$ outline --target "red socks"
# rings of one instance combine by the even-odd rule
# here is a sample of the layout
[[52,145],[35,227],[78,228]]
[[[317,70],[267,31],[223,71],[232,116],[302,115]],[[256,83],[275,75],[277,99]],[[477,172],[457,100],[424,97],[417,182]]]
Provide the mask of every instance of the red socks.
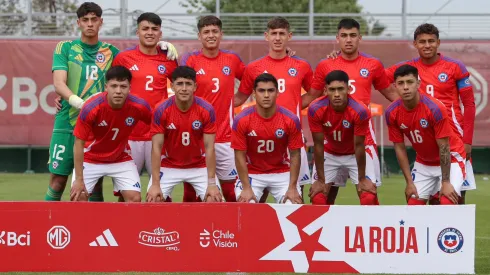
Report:
[[440,199],[440,204],[443,205],[455,205],[454,203],[449,200],[449,199],[444,196],[441,196]]
[[317,193],[311,200],[312,204],[315,205],[327,205],[327,200],[326,196],[322,193]]
[[183,202],[196,202],[197,200],[197,195],[192,185],[186,182],[184,182],[184,187]]
[[426,205],[426,201],[425,203],[424,201],[413,198],[410,198],[407,203],[409,205]]
[[235,180],[234,182],[230,182],[222,184],[221,185],[222,192],[226,202],[236,202],[236,197],[234,189],[235,187]]
[[376,195],[372,193],[368,192],[362,192],[360,196],[360,204],[363,205],[379,205],[379,203]]

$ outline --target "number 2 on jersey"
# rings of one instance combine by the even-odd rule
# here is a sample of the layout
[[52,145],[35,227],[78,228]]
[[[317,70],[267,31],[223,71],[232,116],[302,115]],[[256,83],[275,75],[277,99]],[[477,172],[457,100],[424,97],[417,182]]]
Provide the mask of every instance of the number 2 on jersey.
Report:
[[146,85],[145,90],[149,91],[153,90],[153,87],[150,87],[150,84],[153,83],[153,76],[151,75],[147,75],[149,76],[145,76],[147,77],[145,78],[149,80],[146,82]]

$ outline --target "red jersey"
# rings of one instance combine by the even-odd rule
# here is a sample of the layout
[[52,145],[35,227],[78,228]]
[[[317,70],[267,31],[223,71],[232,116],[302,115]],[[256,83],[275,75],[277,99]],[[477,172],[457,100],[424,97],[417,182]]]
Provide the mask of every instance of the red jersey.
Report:
[[84,161],[91,163],[116,163],[132,160],[128,150],[128,139],[131,133],[139,121],[149,124],[151,123],[151,109],[148,103],[144,100],[130,93],[121,109],[114,109],[108,104],[107,97],[107,92],[103,92],[92,97],[84,104],[77,121],[74,131],[74,136],[82,140],[86,141],[85,146]]
[[279,95],[277,99],[277,104],[284,107],[300,117],[301,105],[301,96],[302,88],[309,92],[313,78],[313,72],[308,62],[298,57],[294,56],[291,57],[287,56],[281,59],[274,59],[270,56],[266,56],[249,63],[245,69],[243,77],[239,87],[239,92],[249,96],[253,92],[255,78],[263,73],[270,73],[277,79]]
[[409,110],[404,107],[402,99],[395,100],[385,111],[385,117],[389,131],[389,140],[395,143],[400,143],[404,142],[403,134],[408,138],[416,152],[416,161],[422,164],[430,166],[440,166],[439,149],[436,140],[442,138],[449,137],[450,148],[453,162],[457,158],[465,158],[466,156],[462,140],[455,134],[450,125],[450,119],[444,105],[436,99],[424,94],[420,94],[420,100],[417,106],[413,109]]
[[213,105],[216,115],[217,132],[216,135],[216,143],[231,142],[231,124],[233,117],[233,99],[235,91],[235,79],[241,80],[245,66],[238,54],[231,51],[221,50],[216,58],[208,58],[200,51],[195,51],[187,54],[182,58],[181,65],[192,67],[197,73],[197,89],[194,94],[204,99]]
[[[404,64],[408,64],[417,68],[421,82],[419,90],[422,93],[426,93],[440,100],[446,107],[451,121],[451,126],[458,136],[463,139],[465,144],[472,144],[475,115],[475,107],[473,90],[469,77],[469,73],[465,66],[461,61],[444,56],[440,54],[439,59],[435,63],[428,65],[423,63],[420,57],[410,60],[404,61],[388,68],[386,72],[391,82],[394,82],[394,73],[397,68]],[[466,109],[464,117],[460,105],[460,96]]]
[[247,165],[249,174],[260,174],[281,173],[290,171],[288,150],[300,149],[303,145],[300,120],[297,116],[285,108],[278,106],[275,114],[270,118],[266,119],[260,116],[257,112],[255,106],[250,106],[237,115],[234,120],[233,126],[231,147],[236,150],[241,150],[246,151],[247,157]]
[[316,66],[312,88],[316,90],[323,91],[325,86],[325,77],[332,71],[337,70],[341,70],[347,73],[349,77],[349,86],[352,86],[351,96],[362,102],[368,107],[371,102],[372,85],[377,90],[382,90],[388,88],[391,83],[386,75],[383,65],[378,59],[364,53],[360,52],[357,58],[353,60],[348,60],[340,56],[334,59],[324,59]]
[[[308,112],[308,118],[311,132],[323,132],[325,142],[324,151],[333,155],[350,155],[355,153],[354,140],[354,136],[366,136],[366,141],[369,134],[369,122],[371,115],[369,108],[360,101],[348,95],[348,102],[347,106],[343,112],[337,112],[331,107],[327,96],[322,96],[311,103]],[[365,144],[368,145],[374,144]]]
[[175,102],[175,97],[172,97],[161,103],[154,109],[151,130],[152,136],[159,133],[164,133],[164,144],[162,150],[162,156],[161,167],[185,169],[190,168],[199,168],[206,167],[204,142],[203,138],[205,134],[212,134],[216,133],[215,113],[212,105],[199,97],[195,97],[189,110],[185,112],[181,111],[177,106]]
[[[139,46],[135,46],[119,53],[114,60],[112,66],[123,66],[130,70],[132,74],[131,89],[131,93],[145,100],[153,108],[161,101],[168,98],[167,85],[167,79],[171,79],[171,75],[177,66],[177,61],[168,60],[166,54],[161,52],[155,55],[148,55],[141,52]],[[130,140],[141,141],[151,141],[150,130],[150,126],[139,121],[129,138]]]

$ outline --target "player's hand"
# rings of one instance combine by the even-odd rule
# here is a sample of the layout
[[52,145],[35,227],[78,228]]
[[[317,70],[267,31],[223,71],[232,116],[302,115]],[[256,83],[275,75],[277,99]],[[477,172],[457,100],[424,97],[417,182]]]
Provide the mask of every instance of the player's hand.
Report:
[[56,113],[57,113],[61,110],[62,106],[61,101],[61,96],[57,96],[59,97],[56,97],[54,101],[56,109]]
[[253,192],[252,188],[244,188],[239,196],[237,201],[239,202],[243,202],[247,203],[253,201],[256,203],[258,202],[258,201],[254,193]]
[[289,187],[286,193],[282,202],[283,203],[287,203],[285,202],[289,201],[294,204],[303,204],[303,200],[300,194],[297,189],[298,188],[290,187]]
[[464,144],[464,146],[466,154],[466,159],[469,160],[471,159],[472,145],[468,144]]
[[327,190],[327,184],[317,180],[311,186],[309,191],[309,195],[310,199],[311,199],[317,195],[319,193],[323,193],[327,196],[330,188],[329,186]]
[[405,189],[406,201],[408,202],[409,199],[412,198],[418,199],[419,198],[418,193],[416,187],[413,182],[409,183],[408,183]]
[[223,201],[222,195],[217,185],[208,185],[206,192],[204,201],[207,202],[222,202],[222,199]]
[[162,51],[166,51],[167,53],[167,58],[170,60],[177,60],[178,58],[178,52],[174,45],[169,42],[163,41],[159,41],[157,44],[160,48]]
[[361,191],[363,191],[375,194],[377,193],[376,187],[374,183],[370,180],[368,178],[364,178],[360,180],[358,184]]
[[163,195],[159,185],[152,184],[148,190],[147,194],[146,195],[146,201],[149,202],[161,202],[163,199]]
[[82,99],[78,96],[74,94],[70,96],[68,102],[71,106],[77,109],[81,109],[83,107],[84,101],[83,99]]
[[70,191],[70,200],[73,201],[79,201],[79,199],[84,201],[88,200],[88,193],[84,183],[83,180],[79,179],[76,179],[73,184]]
[[458,194],[457,193],[452,185],[449,181],[445,181],[447,182],[442,182],[442,184],[440,192],[440,197],[444,196],[449,199],[449,200],[455,204],[458,204],[459,198]]
[[341,51],[339,51],[333,50],[333,51],[325,57],[328,59],[334,59],[338,57],[341,53]]
[[287,55],[291,57],[291,56],[295,56],[296,55],[296,51],[295,51],[288,47],[286,47],[286,51]]

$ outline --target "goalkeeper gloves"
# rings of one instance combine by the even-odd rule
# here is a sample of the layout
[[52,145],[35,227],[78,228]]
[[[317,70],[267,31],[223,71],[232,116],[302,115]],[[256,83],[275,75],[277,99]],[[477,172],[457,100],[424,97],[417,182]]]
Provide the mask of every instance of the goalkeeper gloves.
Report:
[[70,96],[68,101],[70,105],[77,109],[81,109],[84,103],[84,100],[79,97],[78,96],[73,94],[73,95]]
[[169,42],[164,41],[160,41],[157,45],[161,48],[162,51],[167,51],[167,58],[170,60],[177,60],[178,58],[178,54],[177,50],[174,45]]

